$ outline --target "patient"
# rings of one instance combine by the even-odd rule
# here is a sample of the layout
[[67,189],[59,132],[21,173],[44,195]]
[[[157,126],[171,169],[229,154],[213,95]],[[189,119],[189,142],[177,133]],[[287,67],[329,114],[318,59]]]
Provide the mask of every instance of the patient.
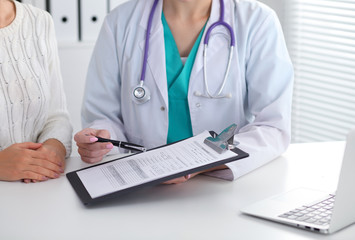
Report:
[[66,107],[66,102],[60,72],[58,55],[53,23],[49,14],[42,10],[11,0],[0,0],[0,180],[7,181],[13,181],[22,180],[27,183],[31,182],[44,181],[48,179],[58,178],[64,171],[65,165],[65,158],[69,156],[71,152],[72,129]]

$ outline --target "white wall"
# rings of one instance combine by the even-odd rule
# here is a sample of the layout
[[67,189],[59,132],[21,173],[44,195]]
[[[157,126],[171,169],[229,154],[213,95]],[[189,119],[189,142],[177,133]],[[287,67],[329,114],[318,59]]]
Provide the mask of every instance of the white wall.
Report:
[[[61,68],[65,93],[66,93],[68,109],[73,127],[74,134],[81,130],[81,119],[80,115],[85,83],[86,74],[88,66],[92,52],[94,44],[92,43],[90,44],[77,43],[73,44],[67,44],[63,45],[59,44],[59,55],[61,64]],[[77,149],[76,145],[73,140],[73,148],[72,155],[78,156]]]
[[284,15],[285,1],[287,0],[259,0],[259,1],[264,3],[273,9],[277,14],[281,22],[282,25],[284,20]]
[[73,44],[59,45],[59,55],[61,64],[61,68],[64,85],[64,88],[66,93],[68,110],[70,114],[73,127],[75,132],[81,129],[80,113],[85,83],[86,74],[89,62],[92,52],[93,48],[93,44]]

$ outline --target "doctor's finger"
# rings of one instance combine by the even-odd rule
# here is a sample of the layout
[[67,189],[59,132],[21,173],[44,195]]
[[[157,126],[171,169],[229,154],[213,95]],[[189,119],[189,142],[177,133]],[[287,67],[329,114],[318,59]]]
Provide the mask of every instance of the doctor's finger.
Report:
[[102,152],[96,157],[90,157],[83,155],[81,155],[82,162],[83,161],[87,163],[96,163],[101,161],[105,155],[107,153],[102,153]]
[[86,128],[79,132],[74,135],[74,140],[78,143],[89,143],[96,142],[97,140],[96,135],[99,130],[88,128]]
[[167,182],[163,182],[163,184],[177,184],[186,182],[189,178],[187,178],[184,176],[185,177],[181,177],[166,181]]
[[199,174],[203,172],[194,172],[196,173],[189,174],[182,177],[176,178],[165,182],[162,184],[176,184],[183,183],[194,177]]
[[107,150],[107,149],[111,150],[113,148],[113,144],[109,142],[105,142],[101,143],[102,142],[97,142],[95,143],[88,144],[82,143],[77,143],[78,148],[90,151]]
[[103,155],[102,157],[94,158],[81,157],[82,161],[88,163],[92,164],[95,163],[99,162],[103,159]]
[[99,129],[101,130],[97,130],[96,135],[96,136],[104,138],[108,138],[109,140],[110,136],[110,132],[109,131],[104,129]]
[[82,158],[101,158],[105,155],[111,150],[109,149],[108,149],[92,151],[84,149],[80,149],[79,147],[78,152]]

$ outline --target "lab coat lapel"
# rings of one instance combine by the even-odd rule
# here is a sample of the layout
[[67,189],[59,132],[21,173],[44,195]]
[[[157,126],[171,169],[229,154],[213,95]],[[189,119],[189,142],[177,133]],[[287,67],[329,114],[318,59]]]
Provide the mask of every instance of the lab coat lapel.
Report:
[[[211,25],[219,20],[220,16],[220,4],[219,0],[213,0],[212,5],[210,17],[208,21],[200,44],[195,60],[192,70],[190,78],[190,85],[189,89],[194,89],[193,84],[196,83],[195,79],[202,69],[203,67],[203,56],[204,42],[206,33]],[[229,33],[223,27],[219,26],[212,30],[212,34],[210,36],[210,40],[213,36],[213,38],[219,38],[225,43],[221,44],[210,44],[208,48],[207,62],[207,66],[212,66],[209,63],[209,59],[213,59],[214,55],[219,53],[221,51],[229,51],[225,44],[226,39],[230,39]],[[232,8],[234,7],[232,3],[234,1],[224,0],[225,8],[225,14],[224,19],[234,30],[234,23],[232,14],[234,9]],[[203,85],[203,81],[198,83]]]
[[[149,49],[147,62],[146,77],[145,85],[150,81],[154,80],[157,87],[167,107],[168,105],[167,77],[166,74],[165,49],[164,46],[164,34],[162,25],[161,21],[162,7],[162,1],[159,1],[157,6],[155,10],[152,24],[149,41]],[[143,13],[140,24],[142,31],[146,31],[150,12],[153,4],[154,0],[145,1],[145,9],[148,9]],[[139,44],[142,51],[142,60],[143,56],[145,47],[145,38]],[[150,76],[154,77],[152,80]]]

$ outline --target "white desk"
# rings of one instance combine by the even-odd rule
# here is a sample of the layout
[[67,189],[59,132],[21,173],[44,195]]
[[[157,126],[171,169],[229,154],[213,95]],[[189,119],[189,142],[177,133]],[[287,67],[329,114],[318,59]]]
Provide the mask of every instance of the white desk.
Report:
[[[26,184],[19,182],[0,182],[0,240],[19,239],[58,239],[62,240],[67,239],[162,239],[166,240],[175,239],[238,239],[242,240],[253,239],[291,240],[296,239],[338,239],[342,240],[355,238],[355,225],[349,227],[330,236],[326,236],[243,215],[238,211],[241,207],[269,196],[300,186],[307,186],[329,190],[335,189],[344,147],[344,142],[327,143],[293,144],[283,156],[234,182],[229,182],[200,175],[184,184],[153,187],[89,208],[83,206],[65,176],[55,180],[51,180],[42,183]],[[66,172],[88,166],[76,157],[72,157],[68,162]]]

